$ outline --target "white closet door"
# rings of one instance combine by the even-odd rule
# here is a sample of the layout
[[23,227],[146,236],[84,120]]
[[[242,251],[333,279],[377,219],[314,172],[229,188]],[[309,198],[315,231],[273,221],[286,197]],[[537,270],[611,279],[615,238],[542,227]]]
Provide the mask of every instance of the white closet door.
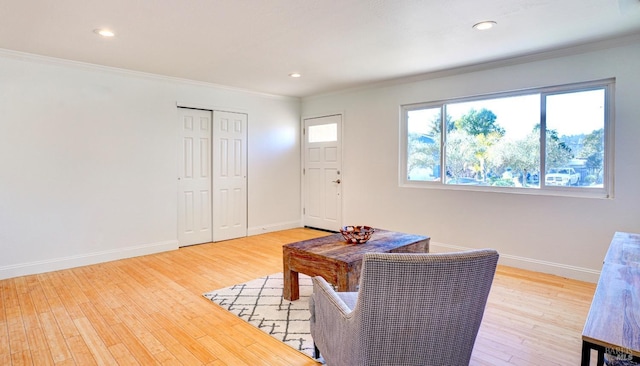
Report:
[[247,236],[247,114],[218,111],[213,111],[214,126],[213,131],[213,190],[214,194],[213,201],[213,241],[218,241]]
[[211,154],[212,116],[211,111],[178,108],[181,143],[179,154],[178,235],[179,245],[183,246],[209,242],[213,241],[212,230]]

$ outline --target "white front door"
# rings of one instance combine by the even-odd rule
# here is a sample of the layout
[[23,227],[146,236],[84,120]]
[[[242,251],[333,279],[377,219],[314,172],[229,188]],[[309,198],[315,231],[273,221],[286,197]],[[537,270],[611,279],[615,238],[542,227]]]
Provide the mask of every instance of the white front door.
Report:
[[179,245],[182,246],[208,242],[212,242],[212,223],[211,216],[212,212],[211,185],[211,141],[212,115],[211,111],[178,108],[181,139],[179,154],[178,235]]
[[304,225],[337,232],[342,225],[342,202],[341,147],[342,115],[332,115],[323,117],[304,119],[304,202],[303,213]]
[[213,200],[213,241],[218,241],[247,236],[247,114],[213,111],[214,126],[213,131],[213,189],[214,193]]

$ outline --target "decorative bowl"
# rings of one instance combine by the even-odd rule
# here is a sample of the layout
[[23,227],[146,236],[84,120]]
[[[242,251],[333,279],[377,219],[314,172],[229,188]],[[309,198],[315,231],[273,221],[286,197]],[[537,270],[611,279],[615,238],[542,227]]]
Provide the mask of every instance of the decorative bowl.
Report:
[[367,226],[345,226],[340,229],[341,233],[347,243],[354,244],[362,244],[368,241],[375,230],[374,228]]

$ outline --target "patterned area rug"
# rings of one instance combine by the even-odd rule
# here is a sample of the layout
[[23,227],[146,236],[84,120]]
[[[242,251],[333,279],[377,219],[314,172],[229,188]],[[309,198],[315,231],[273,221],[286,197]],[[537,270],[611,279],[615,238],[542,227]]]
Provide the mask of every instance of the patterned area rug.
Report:
[[309,323],[310,314],[308,304],[308,299],[312,292],[311,278],[299,273],[300,299],[295,301],[289,301],[282,298],[283,283],[282,273],[278,273],[233,286],[208,292],[202,295],[256,327],[297,350],[313,358],[313,341],[310,334]]

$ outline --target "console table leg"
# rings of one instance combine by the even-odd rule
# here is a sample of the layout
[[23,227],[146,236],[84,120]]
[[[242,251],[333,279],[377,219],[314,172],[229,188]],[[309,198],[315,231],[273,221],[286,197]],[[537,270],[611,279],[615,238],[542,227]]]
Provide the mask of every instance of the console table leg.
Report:
[[582,355],[581,366],[589,366],[590,362],[591,348],[588,342],[584,341],[582,343]]
[[597,361],[597,366],[603,366],[604,364],[604,350],[600,349],[598,350]]

